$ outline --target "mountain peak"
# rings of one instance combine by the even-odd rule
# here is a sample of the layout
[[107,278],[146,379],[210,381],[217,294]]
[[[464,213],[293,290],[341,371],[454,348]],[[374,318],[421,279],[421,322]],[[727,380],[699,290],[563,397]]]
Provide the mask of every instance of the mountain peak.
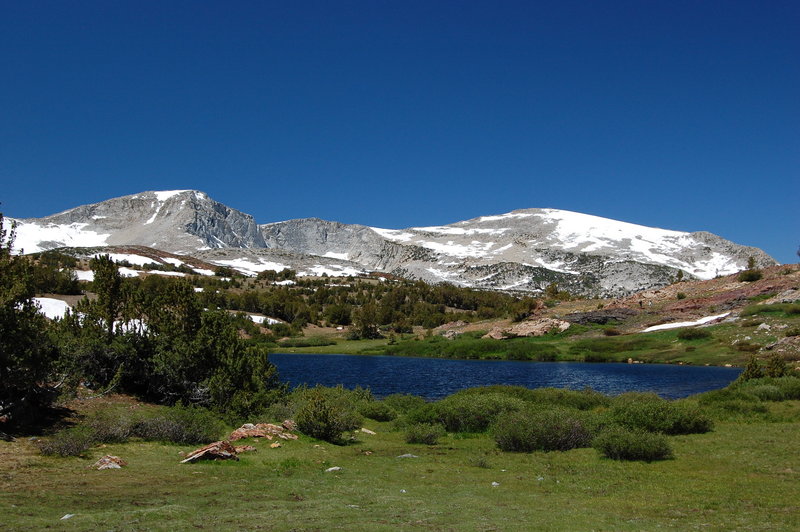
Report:
[[[776,263],[760,249],[743,247],[706,232],[689,233],[649,227],[555,208],[528,208],[443,225],[393,230],[307,218],[257,225],[251,216],[215,201],[203,192],[189,189],[142,192],[80,207],[44,218],[19,221],[17,245],[29,253],[59,247],[88,247],[110,245],[142,245],[184,255],[222,247],[218,262],[245,261],[259,254],[253,251],[288,252],[322,266],[323,259],[338,260],[347,271],[377,271],[434,283],[446,282],[479,288],[537,292],[553,282],[572,292],[599,295],[618,295],[669,284],[679,271],[704,280],[744,269],[751,255],[761,267]],[[259,258],[258,268],[268,267],[264,257]]]

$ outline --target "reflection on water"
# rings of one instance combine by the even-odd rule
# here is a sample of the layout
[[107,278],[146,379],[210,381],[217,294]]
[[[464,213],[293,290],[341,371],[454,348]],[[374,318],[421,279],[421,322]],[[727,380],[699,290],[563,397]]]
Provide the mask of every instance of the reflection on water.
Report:
[[395,393],[406,393],[423,396],[428,399],[438,399],[465,388],[495,384],[519,385],[530,388],[547,387],[578,389],[589,387],[600,392],[613,395],[629,391],[645,391],[654,392],[665,398],[679,398],[706,391],[725,387],[739,375],[741,369],[735,368],[613,363],[488,361],[374,356],[292,354],[270,354],[270,360],[277,366],[282,380],[294,386],[303,384],[333,386],[341,384],[348,388],[359,386],[370,388],[375,396],[380,397]]

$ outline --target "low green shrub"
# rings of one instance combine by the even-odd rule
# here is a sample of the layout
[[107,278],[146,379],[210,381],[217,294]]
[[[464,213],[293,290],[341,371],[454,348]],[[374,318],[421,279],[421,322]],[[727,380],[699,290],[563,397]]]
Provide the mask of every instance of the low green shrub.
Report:
[[600,407],[608,407],[611,403],[611,398],[608,396],[588,388],[581,390],[573,390],[547,387],[532,390],[531,400],[537,403],[570,407],[580,410],[589,410]]
[[383,398],[382,401],[399,413],[407,413],[426,404],[425,398],[409,394],[393,394]]
[[627,393],[619,396],[615,399],[607,415],[610,422],[631,429],[636,429],[667,434],[680,434],[703,433],[712,430],[713,422],[698,406],[687,402],[667,401],[654,394],[646,393]]
[[504,412],[520,410],[525,407],[525,402],[520,399],[497,393],[488,394],[454,394],[434,404],[435,420],[443,424],[449,432],[484,432],[500,413]]
[[768,384],[760,384],[762,385],[750,386],[748,388],[748,392],[763,401],[781,401],[785,399],[785,397],[780,388],[774,385]]
[[194,444],[209,443],[219,439],[225,430],[225,425],[216,413],[202,407],[177,405],[172,407],[160,409],[155,412],[149,412],[137,417],[133,422],[131,435],[147,440],[153,440],[184,444]]
[[601,432],[593,441],[592,445],[605,457],[617,460],[634,460],[651,461],[668,459],[673,457],[673,452],[666,437],[662,434],[657,434],[641,430],[633,430],[618,426],[610,426]]
[[282,401],[273,403],[259,416],[260,422],[265,422],[282,421],[288,419],[294,419],[297,408],[295,403]]
[[739,351],[749,353],[754,353],[760,350],[762,346],[758,344],[747,341],[742,341],[735,344],[734,348]]
[[747,392],[746,386],[728,386],[728,387],[703,393],[697,396],[698,402],[702,405],[711,405],[715,403],[721,403],[731,401],[739,401],[755,403],[760,402],[759,398],[752,394]]
[[295,417],[295,421],[300,432],[309,436],[336,444],[343,443],[343,434],[348,431],[357,430],[361,425],[362,419],[353,408],[344,408],[336,403],[330,396],[320,389],[315,389],[307,396],[305,401],[300,407]]
[[588,387],[581,390],[573,390],[561,388],[545,387],[532,389],[520,386],[510,385],[492,385],[462,390],[455,395],[461,396],[495,394],[499,394],[523,400],[528,403],[562,406],[584,410],[588,410],[599,407],[608,407],[611,403],[611,398]]
[[82,426],[71,427],[71,428],[59,431],[52,436],[42,440],[38,440],[36,444],[42,454],[48,456],[58,456],[63,457],[80,456],[93,445],[96,443],[93,430],[90,427]]
[[752,282],[760,280],[763,276],[762,271],[755,269],[749,269],[741,272],[738,276],[738,280],[742,282]]
[[692,340],[707,339],[712,337],[712,333],[708,329],[702,328],[684,328],[677,333],[677,338],[683,340]]
[[441,424],[434,423],[418,423],[410,425],[406,430],[405,435],[405,442],[412,444],[419,444],[436,445],[441,437],[445,435],[445,431]]
[[786,376],[789,370],[786,360],[782,354],[774,353],[768,357],[767,362],[764,368],[764,373],[766,377],[778,378]]
[[278,342],[279,347],[314,347],[336,345],[335,341],[329,338],[314,336],[309,337],[287,338]]
[[499,415],[491,429],[492,436],[500,449],[504,451],[516,452],[549,451],[563,451],[576,448],[589,446],[593,436],[592,431],[578,411],[558,407],[529,410],[505,412]]
[[786,376],[778,378],[764,377],[750,379],[742,382],[737,381],[734,385],[736,390],[740,392],[755,395],[754,388],[760,388],[764,386],[772,386],[777,388],[785,400],[800,400],[800,378],[793,376]]
[[776,314],[780,315],[791,316],[800,314],[800,303],[775,303],[771,304],[759,304],[749,305],[740,312],[740,317],[745,317],[760,314]]
[[800,336],[800,327],[794,327],[787,329],[784,333],[785,336],[788,337]]
[[405,424],[422,423],[438,423],[438,412],[435,403],[425,403],[407,413],[404,420]]
[[361,415],[367,418],[377,421],[392,421],[398,416],[397,411],[383,401],[374,401],[363,403],[358,410]]
[[99,443],[119,443],[127,441],[130,437],[134,435],[134,421],[130,414],[124,413],[117,410],[103,409],[94,412],[83,421],[82,425],[88,427],[92,432],[92,436],[95,441]]

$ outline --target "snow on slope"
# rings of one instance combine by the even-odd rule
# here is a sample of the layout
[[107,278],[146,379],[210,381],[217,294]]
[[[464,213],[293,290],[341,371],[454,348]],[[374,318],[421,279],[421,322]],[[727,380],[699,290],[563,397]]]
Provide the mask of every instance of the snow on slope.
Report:
[[617,261],[628,260],[650,264],[663,265],[684,270],[704,280],[741,270],[741,266],[723,253],[704,251],[702,258],[683,260],[677,257],[688,250],[707,248],[706,244],[697,240],[691,233],[648,227],[570,211],[554,209],[529,209],[499,215],[487,216],[443,226],[418,227],[399,230],[376,228],[370,228],[385,238],[398,243],[416,245],[450,257],[483,261],[500,261],[517,262],[567,273],[574,272],[565,262],[543,256],[542,250],[558,250],[575,254],[606,255]]
[[676,328],[688,327],[706,324],[723,318],[729,315],[730,311],[722,314],[704,317],[694,321],[676,322],[652,326],[644,329],[642,332],[650,332],[662,330],[666,330]]
[[53,224],[42,225],[6,218],[3,223],[15,221],[17,223],[14,253],[35,253],[43,251],[52,247],[45,245],[49,242],[58,242],[60,246],[77,247],[105,246],[110,233],[103,234],[85,229],[89,223]]
[[62,318],[71,308],[66,302],[54,298],[38,297],[34,297],[33,300],[40,308],[40,312],[50,319]]

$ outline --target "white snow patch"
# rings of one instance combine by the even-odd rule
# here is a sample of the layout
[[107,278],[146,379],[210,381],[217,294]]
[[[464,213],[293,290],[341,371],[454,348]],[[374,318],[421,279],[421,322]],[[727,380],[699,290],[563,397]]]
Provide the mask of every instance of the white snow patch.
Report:
[[285,280],[279,281],[273,283],[274,285],[281,286],[289,286],[294,285],[297,283],[293,280],[289,279]]
[[271,270],[278,272],[286,268],[284,264],[263,260],[258,260],[243,258],[236,258],[238,259],[215,260],[214,263],[230,267],[247,275],[254,276],[262,271]]
[[328,258],[333,258],[343,260],[349,260],[349,254],[347,253],[339,253],[330,251],[321,256]]
[[473,241],[468,245],[458,244],[453,241],[448,241],[444,243],[420,240],[413,241],[413,243],[431,250],[447,255],[460,258],[475,257],[484,257],[495,244],[495,242],[487,242]]
[[447,281],[457,285],[461,285],[465,284],[459,279],[459,274],[455,272],[452,272],[435,268],[426,268],[426,272],[427,271],[437,278],[443,281]]
[[103,234],[85,229],[89,224],[85,223],[59,224],[49,224],[43,225],[15,220],[6,217],[4,221],[4,228],[8,230],[12,221],[17,221],[16,236],[13,253],[34,253],[57,247],[89,247],[104,246],[110,233]]
[[727,312],[722,314],[704,317],[694,321],[668,323],[649,327],[643,330],[642,332],[649,332],[677,328],[695,326],[711,322],[728,316],[731,312]]
[[248,314],[249,318],[255,323],[260,324],[266,323],[270,325],[275,324],[282,323],[281,321],[276,319],[261,315]]
[[541,258],[535,258],[535,264],[524,264],[525,266],[540,267],[550,270],[555,271],[562,273],[574,274],[575,272],[567,268],[566,267],[566,263],[559,261],[549,262]]
[[175,258],[167,257],[165,257],[161,260],[167,263],[171,264],[177,267],[182,265],[185,263],[179,259]]
[[199,293],[204,291],[204,288],[202,287],[194,287],[194,292]]
[[481,223],[483,222],[494,221],[516,218],[525,218],[530,217],[534,215],[533,213],[519,213],[512,212],[504,214],[478,217],[477,221]]
[[510,230],[510,228],[492,229],[468,228],[449,226],[431,226],[427,227],[416,227],[412,229],[415,231],[433,233],[444,235],[461,235],[470,236],[478,234],[497,235],[501,235]]
[[385,229],[372,227],[369,229],[371,229],[377,233],[385,238],[396,241],[406,241],[410,240],[415,236],[411,233],[400,230]]
[[119,267],[118,269],[121,276],[124,277],[138,277],[140,273],[140,271],[125,267]]
[[362,271],[354,268],[337,265],[316,265],[307,270],[303,275],[318,276],[325,274],[332,277],[338,277],[357,276],[362,274]]
[[211,276],[215,275],[215,272],[212,270],[200,268],[193,268],[194,271],[200,275]]
[[[131,254],[107,253],[114,262],[128,261],[131,264],[142,266],[146,264],[158,264],[158,261],[154,260],[150,258],[139,255]],[[96,259],[98,257],[102,254],[93,255]]]
[[80,281],[88,281],[90,282],[94,280],[94,272],[91,270],[75,270],[76,277]]
[[185,273],[181,272],[166,271],[154,270],[149,270],[145,272],[142,273],[146,273],[160,275],[178,277],[185,277],[186,275]]
[[173,197],[180,194],[185,192],[189,192],[191,190],[173,190],[169,191],[155,191],[154,193],[159,202],[164,202]]
[[62,318],[71,308],[66,302],[57,299],[42,297],[34,297],[33,301],[38,304],[41,313],[50,319]]

